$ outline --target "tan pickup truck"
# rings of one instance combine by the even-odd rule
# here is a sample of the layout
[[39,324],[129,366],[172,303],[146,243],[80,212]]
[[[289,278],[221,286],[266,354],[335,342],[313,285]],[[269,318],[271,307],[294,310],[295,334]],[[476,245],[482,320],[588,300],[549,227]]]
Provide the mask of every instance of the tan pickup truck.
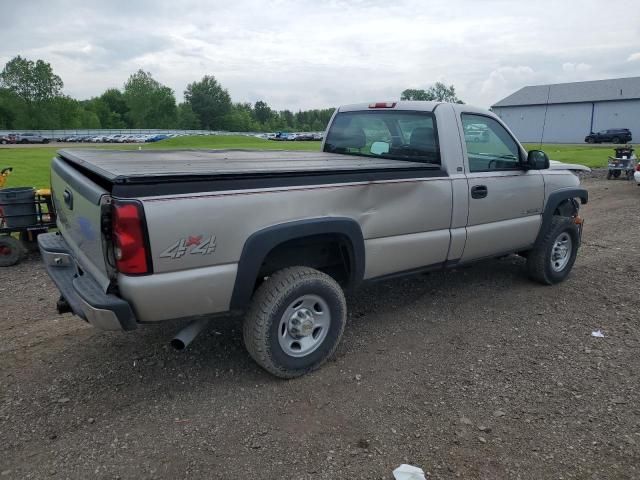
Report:
[[171,343],[183,349],[215,315],[243,314],[245,346],[258,364],[279,377],[296,377],[317,368],[335,351],[344,330],[347,316],[344,292],[367,282],[424,271],[448,268],[514,252],[526,257],[529,277],[548,285],[563,281],[572,269],[580,243],[582,221],[577,212],[588,196],[570,166],[553,162],[541,151],[526,152],[502,121],[492,113],[465,105],[424,102],[387,102],[344,106],[335,111],[319,152],[223,150],[120,151],[112,150],[62,150],[52,162],[51,180],[60,233],[39,236],[39,244],[48,272],[60,290],[59,312],[71,311],[98,328],[132,330],[140,326],[172,319],[189,321]]

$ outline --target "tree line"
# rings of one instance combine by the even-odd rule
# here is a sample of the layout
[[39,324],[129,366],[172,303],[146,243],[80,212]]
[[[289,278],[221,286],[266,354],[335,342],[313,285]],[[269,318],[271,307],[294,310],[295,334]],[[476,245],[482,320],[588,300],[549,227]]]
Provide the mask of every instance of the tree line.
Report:
[[[282,130],[305,131],[320,131],[324,129],[333,113],[333,108],[298,111],[272,109],[266,102],[261,100],[254,103],[233,102],[227,90],[211,75],[206,75],[200,80],[188,84],[184,92],[184,101],[178,104],[173,90],[157,81],[151,74],[141,69],[131,75],[122,88],[110,88],[99,96],[86,100],[76,100],[62,93],[63,81],[53,70],[50,64],[42,60],[34,61],[17,56],[6,63],[0,75],[0,129],[18,130],[79,129],[181,129],[243,131],[275,131]],[[402,92],[401,100],[435,100],[462,103],[456,96],[454,87],[438,83],[426,90],[409,89]]]
[[258,101],[254,104],[233,102],[227,90],[211,75],[204,76],[201,80],[188,84],[184,92],[184,102],[178,104],[173,90],[154,79],[151,73],[139,70],[129,77],[122,89],[110,88],[99,96],[86,100],[76,100],[62,93],[63,81],[53,70],[50,64],[41,60],[34,61],[18,56],[8,61],[0,74],[0,129],[20,130],[73,129],[181,129],[243,131],[275,131],[282,130],[305,131],[323,131],[333,112],[333,108],[298,111],[272,109],[265,101]]

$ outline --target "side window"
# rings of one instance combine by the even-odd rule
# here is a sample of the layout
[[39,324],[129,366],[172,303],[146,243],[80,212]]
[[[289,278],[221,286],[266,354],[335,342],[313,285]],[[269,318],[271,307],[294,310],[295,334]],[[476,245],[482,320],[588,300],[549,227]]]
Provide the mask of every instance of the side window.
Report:
[[464,131],[464,137],[466,145],[470,172],[480,172],[496,170],[512,170],[521,168],[520,152],[517,144],[502,125],[492,118],[480,115],[468,114],[463,113],[461,117]]

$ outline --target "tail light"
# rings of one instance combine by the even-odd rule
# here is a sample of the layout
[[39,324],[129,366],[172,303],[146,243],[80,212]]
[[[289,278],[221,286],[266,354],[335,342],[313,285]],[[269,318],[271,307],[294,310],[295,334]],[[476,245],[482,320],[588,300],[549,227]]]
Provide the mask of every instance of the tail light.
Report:
[[139,275],[152,273],[150,253],[142,204],[137,201],[125,200],[115,200],[112,205],[112,230],[116,268],[120,273]]
[[376,102],[378,103],[373,103],[369,104],[369,108],[393,108],[396,106],[396,102]]

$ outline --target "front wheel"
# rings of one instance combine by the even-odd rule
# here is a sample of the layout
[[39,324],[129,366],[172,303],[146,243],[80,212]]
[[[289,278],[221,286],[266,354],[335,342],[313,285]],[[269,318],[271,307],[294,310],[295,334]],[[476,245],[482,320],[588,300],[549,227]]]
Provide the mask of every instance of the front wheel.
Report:
[[301,376],[320,367],[335,352],[345,328],[347,308],[343,291],[334,279],[319,271],[306,267],[290,267],[277,272],[265,280],[256,292],[244,321],[243,328],[244,343],[251,357],[263,368],[279,378],[293,378]]
[[620,139],[617,137],[613,137],[612,139],[612,143],[617,144],[619,144],[620,143]]
[[580,241],[580,231],[573,218],[569,217],[554,216],[550,225],[540,242],[531,250],[527,259],[527,269],[530,278],[544,284],[550,285],[558,283],[566,279],[570,272],[575,261]]

